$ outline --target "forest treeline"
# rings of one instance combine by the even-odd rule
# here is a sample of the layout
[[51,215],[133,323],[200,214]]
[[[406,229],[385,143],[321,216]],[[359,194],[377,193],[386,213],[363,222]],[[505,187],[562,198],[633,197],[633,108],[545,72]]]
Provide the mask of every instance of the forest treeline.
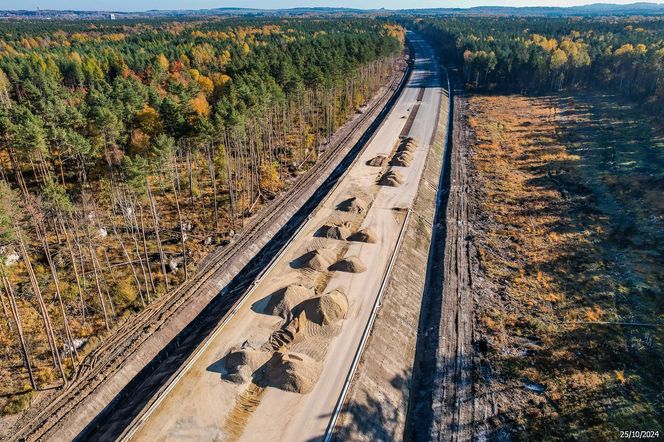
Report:
[[244,221],[318,159],[321,145],[395,74],[404,41],[403,28],[369,19],[312,20],[213,19],[204,21],[101,22],[93,24],[70,22],[3,23],[0,27],[0,294],[1,307],[0,340],[4,349],[0,366],[2,412],[16,412],[27,407],[33,390],[64,384],[82,359],[108,329],[186,279],[197,261],[213,248],[230,240]]
[[600,88],[613,93],[619,93],[642,104],[661,121],[664,107],[664,17],[596,17],[592,18],[496,17],[446,17],[438,18],[416,19],[408,23],[421,30],[428,39],[436,43],[445,63],[463,66],[463,75],[468,88],[482,90],[496,90],[527,93],[540,93],[568,88]]

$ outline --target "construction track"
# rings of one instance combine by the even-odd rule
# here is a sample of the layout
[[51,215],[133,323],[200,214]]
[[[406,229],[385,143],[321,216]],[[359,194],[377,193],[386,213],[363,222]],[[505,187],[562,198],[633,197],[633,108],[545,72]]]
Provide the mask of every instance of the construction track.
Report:
[[[450,104],[447,76],[443,75],[442,80],[443,91],[437,119],[438,125],[430,147],[409,222],[374,324],[359,366],[355,375],[334,433],[334,440],[372,441],[377,440],[400,440],[404,435],[417,341],[419,320],[427,273],[422,270],[427,268],[437,202],[446,187],[441,187],[443,165],[447,146],[448,116]],[[424,89],[420,89],[419,102],[422,98]]]
[[447,229],[445,246],[443,300],[442,311],[443,323],[442,338],[439,342],[437,371],[434,398],[442,398],[442,415],[440,420],[434,423],[431,434],[438,440],[473,440],[472,415],[472,305],[469,239],[468,234],[468,175],[466,169],[466,162],[463,158],[466,144],[466,132],[463,128],[463,102],[456,93],[453,116],[454,121],[453,142],[454,147],[451,151],[451,180],[446,217]]
[[470,245],[468,218],[467,132],[464,126],[463,115],[465,103],[462,97],[462,86],[454,74],[450,76],[453,89],[450,112],[450,127],[443,185],[437,209],[418,340],[414,378],[406,434],[406,440],[423,441],[433,440],[446,441],[464,441],[473,439],[473,419],[474,407],[472,397],[473,382],[472,311],[473,302],[471,288]]
[[[154,302],[117,329],[86,357],[66,389],[26,425],[11,434],[17,440],[82,437],[112,438],[120,434],[123,427],[173,373],[221,318],[228,313],[258,274],[274,256],[339,177],[346,166],[357,156],[398,97],[408,75],[408,69],[403,76],[396,76],[351,127],[345,127],[335,135],[322,159],[300,178],[288,193],[275,200],[255,217],[237,240],[215,252],[203,262],[191,280]],[[237,267],[242,255],[256,248],[255,244],[273,227],[280,213],[290,210],[302,199],[306,200],[287,224],[243,265],[226,286],[191,321],[178,317],[183,306],[196,301],[200,292],[220,272]],[[160,351],[144,347],[149,338],[167,326],[178,327],[176,338]],[[145,359],[147,353],[155,353],[148,364],[130,379],[124,372],[119,380],[112,378],[135,356]],[[110,402],[103,397],[96,397],[98,392],[110,379],[125,386]],[[90,406],[102,414],[85,428],[78,428],[82,420],[91,413]],[[369,127],[349,151],[348,144],[370,122]],[[329,169],[334,169],[321,186],[317,182]]]

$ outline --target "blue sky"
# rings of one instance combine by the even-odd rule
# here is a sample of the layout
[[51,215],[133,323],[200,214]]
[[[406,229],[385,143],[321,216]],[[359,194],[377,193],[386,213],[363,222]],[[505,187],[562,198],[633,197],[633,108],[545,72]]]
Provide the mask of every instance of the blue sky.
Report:
[[[466,7],[482,5],[537,6],[568,6],[592,3],[600,0],[455,0],[309,0],[282,0],[277,2],[273,0],[239,0],[235,1],[213,0],[0,0],[0,9],[62,9],[95,10],[138,11],[150,9],[197,9],[223,7],[280,8],[285,8],[307,6],[333,6],[363,8],[378,8],[383,7],[391,9],[441,7]],[[606,2],[623,4],[632,3],[637,0],[610,0]]]

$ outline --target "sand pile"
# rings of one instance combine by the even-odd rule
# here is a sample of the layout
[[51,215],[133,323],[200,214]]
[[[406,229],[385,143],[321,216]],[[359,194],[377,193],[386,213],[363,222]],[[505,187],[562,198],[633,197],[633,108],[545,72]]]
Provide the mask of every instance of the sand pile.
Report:
[[222,378],[238,384],[247,382],[252,379],[253,372],[266,363],[270,358],[270,353],[258,350],[252,347],[245,342],[242,346],[233,348],[226,356],[224,361],[226,372]]
[[334,251],[327,249],[315,249],[302,256],[298,261],[298,267],[308,268],[317,271],[326,271],[336,258],[336,254]]
[[337,271],[352,273],[361,273],[367,270],[367,269],[357,256],[351,256],[343,259],[337,262],[329,268],[330,270]]
[[346,222],[340,225],[325,225],[322,230],[323,236],[330,239],[342,240],[346,240],[351,234],[351,227],[350,223]]
[[303,301],[316,295],[312,289],[297,284],[293,284],[281,289],[273,294],[271,296],[266,307],[266,313],[288,319],[292,318],[292,312],[295,307]]
[[364,200],[358,197],[351,197],[338,205],[336,209],[347,212],[360,213],[360,214],[366,212],[368,205]]
[[384,174],[381,178],[379,182],[382,185],[386,186],[397,187],[402,184],[404,180],[402,174],[394,170],[390,170]]
[[382,155],[379,155],[366,162],[368,163],[365,163],[370,166],[377,167],[381,167],[385,164],[386,157]]
[[305,301],[301,304],[302,312],[300,316],[304,316],[307,320],[315,323],[319,325],[327,325],[335,323],[345,318],[348,311],[348,302],[345,294],[338,290],[336,290],[318,297],[312,298]]
[[398,153],[394,156],[390,162],[390,165],[393,166],[407,167],[411,165],[413,158],[411,153],[407,151],[403,151],[405,152]]
[[349,237],[350,241],[358,242],[373,243],[377,243],[377,237],[375,233],[370,228],[366,228],[360,230]]
[[398,151],[401,152],[412,152],[417,149],[418,145],[418,141],[410,137],[405,137],[402,141],[399,146]]
[[282,352],[276,352],[266,365],[264,373],[264,379],[268,385],[282,390],[306,394],[312,390],[318,380],[322,367],[320,363],[306,355],[300,353]]

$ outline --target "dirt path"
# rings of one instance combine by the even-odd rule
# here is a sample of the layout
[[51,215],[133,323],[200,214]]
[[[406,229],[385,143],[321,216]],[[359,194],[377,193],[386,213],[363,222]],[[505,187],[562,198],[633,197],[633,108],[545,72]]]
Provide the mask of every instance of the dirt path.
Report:
[[437,354],[438,375],[434,382],[435,388],[434,398],[441,398],[440,418],[435,420],[432,430],[432,436],[437,440],[472,440],[472,403],[470,399],[472,394],[472,305],[469,244],[468,239],[468,197],[467,148],[467,132],[463,124],[465,104],[461,95],[456,93],[454,100],[452,141],[449,196],[447,202],[443,275],[441,327],[441,337]]
[[439,433],[439,439],[444,435],[440,433],[446,428],[451,429],[450,435],[452,440],[469,440],[472,435],[472,411],[470,402],[472,382],[471,376],[472,360],[472,306],[469,246],[468,239],[468,178],[466,156],[466,131],[463,127],[463,114],[465,102],[457,95],[455,102],[453,141],[450,192],[448,201],[446,247],[444,268],[443,307],[443,317],[446,318],[443,337],[447,338],[441,343],[439,366],[443,367],[443,395],[445,410]]
[[439,194],[438,210],[436,215],[425,295],[422,311],[415,370],[415,386],[411,397],[406,440],[470,440],[473,436],[473,412],[472,389],[473,352],[472,341],[473,302],[471,289],[469,228],[468,223],[468,158],[467,131],[463,124],[465,102],[458,86],[454,90],[452,113],[453,126],[448,143],[446,163],[442,190]]

